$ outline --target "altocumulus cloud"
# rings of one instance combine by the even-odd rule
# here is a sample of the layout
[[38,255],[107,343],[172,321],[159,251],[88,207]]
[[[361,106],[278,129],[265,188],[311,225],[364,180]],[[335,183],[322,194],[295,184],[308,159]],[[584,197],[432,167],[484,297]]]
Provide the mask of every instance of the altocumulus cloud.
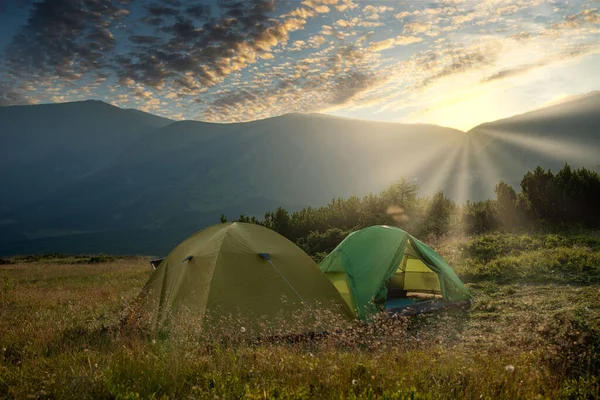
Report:
[[[121,105],[126,104],[164,115],[220,121],[241,121],[298,111],[317,111],[386,107],[417,99],[421,93],[450,78],[476,74],[475,82],[483,85],[513,79],[528,72],[551,64],[557,59],[584,57],[597,52],[599,16],[598,4],[579,0],[558,6],[551,0],[485,2],[440,0],[428,2],[405,2],[334,0],[46,0],[29,1],[4,0],[10,10],[19,10],[20,20],[0,10],[0,25],[12,18],[10,26],[17,26],[3,42],[0,72],[0,105],[21,104],[43,101],[65,101],[93,97]],[[530,48],[527,61],[508,57],[519,46]]]

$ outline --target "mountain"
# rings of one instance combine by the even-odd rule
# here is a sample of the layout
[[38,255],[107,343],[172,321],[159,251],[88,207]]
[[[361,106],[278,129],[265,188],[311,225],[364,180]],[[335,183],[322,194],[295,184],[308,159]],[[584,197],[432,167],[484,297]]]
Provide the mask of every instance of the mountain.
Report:
[[586,166],[595,161],[593,149],[599,149],[598,93],[566,103],[476,127],[467,133],[432,125],[388,123],[335,117],[319,114],[292,114],[246,123],[220,124],[192,121],[175,122],[135,110],[124,110],[97,101],[0,108],[0,146],[9,150],[0,164],[2,186],[10,195],[0,201],[0,254],[43,252],[91,252],[163,254],[191,233],[216,222],[223,212],[232,219],[241,214],[262,216],[266,210],[281,206],[291,209],[321,205],[336,197],[377,193],[394,180],[404,177],[415,180],[426,195],[442,188],[456,200],[479,199],[493,195],[493,186],[500,178],[517,184],[525,172],[539,164],[548,167],[573,162],[578,156]]
[[469,149],[473,155],[470,168],[475,174],[474,185],[480,193],[489,193],[498,180],[503,179],[514,186],[518,185],[523,174],[539,165],[555,171],[563,167],[566,162],[576,167],[585,166],[595,168],[600,164],[600,91],[565,99],[557,104],[509,118],[480,125],[467,132]]
[[[427,125],[409,125],[364,121],[319,115],[292,114],[264,120],[238,124],[217,124],[189,121],[175,122],[146,133],[134,143],[125,148],[107,165],[82,179],[62,186],[57,192],[17,208],[8,216],[2,234],[12,252],[45,251],[61,251],[150,252],[157,247],[162,253],[183,238],[203,226],[217,222],[221,212],[233,217],[242,214],[263,215],[266,210],[281,206],[294,210],[309,205],[321,205],[337,196],[363,195],[380,190],[392,181],[408,174],[417,179],[437,173],[438,165],[422,161],[447,152],[463,139],[464,134],[456,130]],[[102,243],[101,247],[83,248],[96,240]],[[140,248],[132,246],[135,240],[141,240]],[[126,231],[127,239],[116,239]]]
[[4,150],[0,162],[0,181],[7,190],[0,200],[0,207],[10,207],[14,202],[19,203],[43,197],[96,172],[109,165],[121,152],[150,131],[169,124],[171,120],[138,111],[123,110],[100,101],[90,101],[74,102],[74,103],[0,107],[0,123],[1,129],[0,146]]

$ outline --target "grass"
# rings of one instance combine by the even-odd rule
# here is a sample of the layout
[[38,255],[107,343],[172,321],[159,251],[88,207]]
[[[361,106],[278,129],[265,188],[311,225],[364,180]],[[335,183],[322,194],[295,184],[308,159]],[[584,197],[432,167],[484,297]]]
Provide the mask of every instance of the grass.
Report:
[[435,246],[454,266],[474,295],[472,309],[396,320],[379,320],[370,325],[355,325],[352,329],[316,340],[291,343],[284,341],[258,344],[239,341],[241,325],[235,320],[219,328],[231,340],[223,341],[206,332],[200,333],[194,324],[176,327],[167,338],[152,336],[121,321],[149,275],[146,258],[115,258],[92,264],[62,256],[35,260],[14,259],[0,267],[0,398],[101,398],[126,399],[149,398],[296,398],[469,399],[502,398],[587,399],[600,397],[600,294],[598,238],[588,237],[490,235],[471,238],[444,240]]

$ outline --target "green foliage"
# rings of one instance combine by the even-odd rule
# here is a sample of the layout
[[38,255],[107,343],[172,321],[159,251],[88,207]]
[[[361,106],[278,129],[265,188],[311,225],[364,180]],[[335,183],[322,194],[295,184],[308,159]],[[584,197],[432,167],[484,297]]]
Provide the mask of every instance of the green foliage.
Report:
[[99,253],[98,255],[92,256],[89,258],[88,263],[92,264],[105,263],[114,261],[114,257],[104,255],[103,253]]
[[[36,263],[59,264],[96,264],[113,262],[116,258],[113,256],[106,255],[102,253],[95,255],[71,255],[56,253],[48,253],[50,254],[33,255],[17,256],[7,260],[4,264],[27,263]],[[119,257],[123,259],[128,257]]]
[[463,210],[463,223],[465,228],[465,232],[471,234],[479,234],[492,231],[499,229],[501,225],[497,203],[491,199],[486,201],[476,202],[475,203],[467,202]]
[[8,299],[10,295],[14,292],[15,288],[15,284],[14,282],[9,275],[4,275],[1,277],[0,288],[0,301],[3,301]]
[[570,248],[560,247],[553,249],[546,249],[526,252],[519,255],[502,256],[485,263],[477,263],[460,271],[466,281],[490,280],[504,283],[525,282],[540,282],[545,283],[550,282],[588,284],[600,284],[600,254],[585,248]]
[[[439,192],[430,198],[419,197],[417,184],[403,179],[394,183],[377,195],[371,194],[362,198],[354,197],[334,199],[325,206],[316,208],[308,207],[291,213],[281,207],[266,213],[263,220],[242,215],[237,221],[259,224],[274,230],[297,244],[316,260],[320,260],[342,240],[341,231],[345,235],[349,232],[373,225],[395,225],[422,238],[431,239],[451,234],[480,234],[497,231],[506,232],[528,231],[543,228],[547,231],[562,231],[576,226],[600,227],[600,174],[584,169],[574,171],[567,165],[555,175],[539,167],[525,175],[521,183],[522,193],[518,193],[503,180],[495,186],[496,199],[458,205]],[[510,243],[510,249],[521,248],[525,243]],[[227,221],[226,217],[222,214],[221,221]]]
[[279,207],[273,212],[268,212],[265,216],[265,226],[269,228],[274,230],[284,236],[289,238],[293,238],[292,225],[292,221],[289,212],[281,207]]
[[496,233],[478,236],[474,238],[460,243],[458,246],[465,259],[472,259],[478,262],[484,263],[505,256],[518,256],[524,253],[544,249],[553,249],[561,247],[585,247],[589,248],[593,251],[600,251],[600,236],[582,235],[577,236],[560,234],[539,235],[525,234],[506,234]]
[[562,390],[562,396],[567,399],[573,399],[580,400],[600,398],[600,379],[596,376],[592,376],[587,378],[581,377],[574,379],[567,380],[564,384]]
[[[296,243],[313,257],[318,253],[328,253],[351,231],[374,225],[394,225],[426,235],[444,235],[457,224],[459,208],[440,192],[430,199],[417,197],[418,187],[412,182],[402,179],[384,190],[378,195],[371,194],[361,199],[355,196],[335,199],[325,206],[316,208],[308,207],[291,213],[280,207],[273,211],[267,212],[262,220],[242,215],[237,221],[258,224],[274,230]],[[227,220],[223,214],[220,221]],[[315,258],[321,259],[323,254]]]
[[398,207],[409,208],[414,205],[417,200],[418,190],[418,185],[403,178],[398,182],[391,184],[388,188],[381,192],[380,196],[385,203],[389,205],[393,205]]
[[573,171],[568,164],[556,174],[538,167],[532,172],[528,172],[521,181],[522,199],[530,214],[536,218],[556,225],[573,224],[580,224],[590,227],[598,227],[600,223],[600,181],[600,174],[584,168]]
[[298,244],[307,254],[327,254],[333,250],[350,232],[336,228],[331,228],[322,233],[316,231],[309,234],[305,237],[299,239]]
[[456,204],[445,196],[442,190],[434,195],[428,206],[425,216],[420,227],[419,226],[418,234],[423,237],[430,236],[428,235],[441,236],[447,234],[450,230],[453,223],[452,219],[453,215],[456,210]]
[[519,199],[513,187],[502,181],[495,186],[496,200],[496,204],[499,222],[506,231],[510,231],[520,226],[525,222],[522,202]]

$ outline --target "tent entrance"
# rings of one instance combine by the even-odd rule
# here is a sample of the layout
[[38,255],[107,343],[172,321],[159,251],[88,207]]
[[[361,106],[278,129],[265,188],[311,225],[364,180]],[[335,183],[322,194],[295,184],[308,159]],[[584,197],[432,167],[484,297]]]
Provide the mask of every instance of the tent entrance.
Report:
[[405,307],[420,301],[436,298],[442,298],[442,293],[439,274],[434,272],[424,263],[418,258],[409,241],[407,244],[404,255],[401,260],[395,273],[386,283],[388,294],[386,305],[387,309]]

